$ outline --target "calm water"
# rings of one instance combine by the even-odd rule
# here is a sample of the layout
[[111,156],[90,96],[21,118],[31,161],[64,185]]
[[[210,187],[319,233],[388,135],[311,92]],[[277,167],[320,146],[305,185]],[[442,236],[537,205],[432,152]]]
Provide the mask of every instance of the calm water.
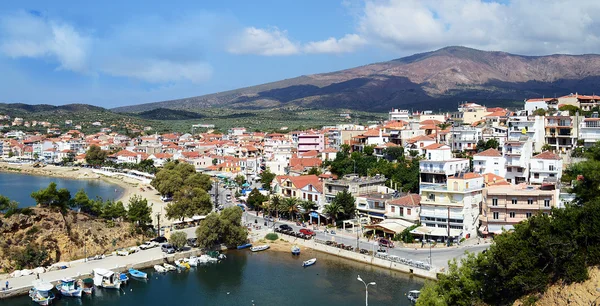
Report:
[[35,201],[29,196],[32,192],[48,186],[51,182],[55,182],[58,188],[66,188],[71,192],[71,196],[75,196],[75,193],[80,189],[84,189],[90,198],[95,199],[98,195],[105,200],[116,199],[123,195],[124,191],[121,187],[98,180],[80,180],[28,175],[24,174],[4,173],[0,173],[0,194],[8,197],[12,200],[19,202],[21,207],[35,206]]
[[[151,270],[147,270],[150,279],[146,282],[132,280],[125,286],[123,291],[100,289],[92,297],[72,298],[63,298],[52,305],[217,305],[329,305],[364,305],[365,299],[364,285],[356,279],[358,274],[367,282],[376,282],[377,286],[369,286],[369,305],[410,305],[405,295],[409,290],[420,289],[425,281],[407,275],[362,264],[317,252],[303,249],[303,253],[298,259],[287,253],[271,251],[252,253],[248,250],[238,251],[229,251],[227,259],[218,264],[195,268],[187,272],[158,274]],[[20,297],[15,299],[0,301],[0,305],[20,306],[33,304],[29,297]],[[312,257],[319,258],[315,266],[301,268],[302,261]]]

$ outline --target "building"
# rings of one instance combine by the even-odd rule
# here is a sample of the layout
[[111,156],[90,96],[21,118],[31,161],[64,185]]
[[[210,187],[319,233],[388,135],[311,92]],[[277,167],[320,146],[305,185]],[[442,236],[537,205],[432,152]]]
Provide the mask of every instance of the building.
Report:
[[530,178],[529,180],[531,184],[554,183],[560,182],[562,176],[563,168],[563,162],[561,158],[557,155],[549,151],[546,151],[532,157],[530,161]]
[[440,144],[434,144],[429,146],[424,150],[425,160],[419,160],[420,176],[420,185],[445,184],[450,176],[454,176],[469,171],[469,160],[461,158],[453,158],[449,146]]
[[533,98],[525,100],[524,110],[527,112],[527,115],[533,115],[536,110],[541,109],[547,110],[551,108],[557,109],[558,99],[554,98]]
[[470,125],[476,122],[484,120],[486,115],[491,114],[488,112],[486,107],[475,103],[465,103],[460,105],[458,109],[459,113],[455,117],[458,121],[462,121],[462,123]]
[[512,116],[507,119],[508,130],[507,141],[522,141],[527,139],[531,139],[533,145],[532,150],[536,152],[540,152],[545,140],[544,123],[544,116]]
[[323,191],[325,199],[325,204],[330,204],[337,194],[344,191],[347,191],[352,194],[355,198],[362,194],[369,194],[378,192],[380,186],[385,186],[386,178],[382,175],[376,175],[372,177],[360,177],[354,174],[347,175],[339,179],[326,179],[323,183]]
[[325,149],[325,145],[324,134],[316,133],[302,133],[297,136],[297,150],[299,154],[304,153],[310,151],[314,151],[321,152]]
[[472,151],[476,150],[476,146],[479,140],[482,140],[482,128],[467,126],[462,126],[458,127],[452,127],[450,134],[449,142],[451,143],[451,147],[452,151]]
[[389,120],[392,121],[399,121],[397,120],[409,121],[410,117],[410,113],[408,110],[392,109],[389,113]]
[[481,211],[479,232],[485,237],[493,236],[495,234],[500,234],[503,230],[512,230],[514,225],[540,212],[545,214],[549,214],[552,208],[557,207],[558,190],[543,190],[539,187],[534,186],[512,185],[499,185],[497,186],[490,186],[483,191],[483,202]]
[[473,172],[481,174],[492,173],[501,177],[505,177],[506,173],[506,159],[501,152],[493,148],[484,151],[473,155]]
[[358,195],[360,196],[355,197],[355,201],[357,213],[360,217],[368,217],[371,224],[372,223],[377,223],[382,221],[386,219],[386,208],[389,202],[393,200],[397,194],[390,189],[385,186],[377,186],[378,191],[373,193]]
[[579,135],[579,140],[582,140],[585,147],[589,147],[593,145],[600,140],[600,119],[597,113],[591,118],[586,118],[582,120],[580,124]]
[[387,202],[385,216],[389,219],[402,219],[411,222],[415,224],[419,221],[420,215],[420,208],[421,196],[417,194],[409,194],[411,193],[405,195]]

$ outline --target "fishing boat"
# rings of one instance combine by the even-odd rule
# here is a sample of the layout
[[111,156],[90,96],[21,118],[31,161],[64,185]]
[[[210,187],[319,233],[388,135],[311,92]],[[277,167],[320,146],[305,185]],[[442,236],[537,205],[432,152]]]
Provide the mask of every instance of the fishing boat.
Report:
[[154,265],[154,268],[156,272],[161,273],[168,271],[166,269],[166,268],[160,265]]
[[58,290],[62,296],[69,297],[81,297],[82,295],[82,290],[81,286],[77,286],[76,281],[73,279],[62,279],[59,284],[56,285],[57,292]]
[[187,263],[181,260],[176,260],[175,263],[176,266],[181,269],[190,269],[190,265]]
[[94,285],[100,287],[108,289],[120,289],[122,283],[120,279],[120,274],[114,272],[106,269],[98,268],[93,270],[94,275],[93,279],[94,281]]
[[80,278],[79,283],[78,281],[80,287],[81,287],[84,294],[92,294],[94,289],[94,282],[92,278],[87,278],[82,280]]
[[163,265],[167,272],[168,271],[173,271],[177,269],[176,267],[167,263],[164,263]]
[[412,290],[408,292],[407,297],[409,301],[413,302],[413,303],[417,301],[420,295],[420,291],[418,290]]
[[33,283],[33,288],[29,291],[29,295],[32,299],[32,300],[40,305],[49,305],[55,298],[54,294],[51,290],[55,287],[50,283],[39,280]]
[[123,273],[118,273],[118,277],[121,282],[121,284],[127,284],[129,280],[129,276],[128,278],[127,274]]
[[198,265],[198,261],[199,263],[198,257],[194,256],[190,256],[189,260],[188,258],[184,259],[184,261],[188,263],[190,266],[194,267]]
[[147,273],[142,272],[138,270],[131,268],[128,271],[129,275],[130,275],[135,278],[142,279],[147,279]]
[[257,252],[262,251],[269,249],[270,246],[268,245],[261,245],[259,246],[251,247],[251,251],[253,252]]
[[291,249],[292,254],[295,255],[300,255],[300,248],[298,246],[294,245]]
[[239,246],[237,246],[237,249],[244,249],[252,247],[252,244],[251,243],[247,243]]
[[313,258],[303,262],[303,267],[307,267],[315,264],[317,259],[315,258]]

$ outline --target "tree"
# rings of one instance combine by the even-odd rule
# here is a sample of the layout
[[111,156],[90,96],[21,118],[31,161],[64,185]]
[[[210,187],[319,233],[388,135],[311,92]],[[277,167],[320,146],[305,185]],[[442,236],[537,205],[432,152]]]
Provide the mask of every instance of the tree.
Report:
[[294,220],[294,215],[299,211],[298,206],[298,199],[294,197],[284,198],[282,205],[283,207],[285,212],[288,213],[292,221]]
[[206,191],[210,190],[212,187],[212,181],[208,175],[196,173],[195,168],[191,164],[175,162],[167,162],[161,170],[157,172],[154,179],[152,180],[151,185],[162,195],[172,197],[177,192],[187,187],[196,188],[200,188]]
[[151,209],[149,205],[148,207],[147,199],[143,198],[138,195],[134,195],[129,199],[128,212],[127,216],[129,220],[137,226],[144,228],[152,221],[151,216]]
[[333,200],[332,203],[336,203],[340,205],[342,208],[343,217],[347,219],[352,218],[356,209],[355,202],[355,200],[351,193],[350,193],[346,190],[343,191],[338,193]]
[[364,146],[363,149],[363,153],[368,156],[372,156],[374,152],[374,146],[370,145],[371,146]]
[[275,195],[270,198],[271,206],[271,208],[276,212],[276,216],[277,218],[279,217],[279,213],[283,200],[279,195]]
[[263,202],[267,201],[267,196],[262,195],[258,189],[254,188],[250,193],[247,200],[247,205],[251,208],[257,208],[261,206]]
[[311,201],[306,200],[304,201],[300,201],[299,206],[302,208],[303,214],[309,215],[307,214],[316,207],[316,205],[315,203]]
[[180,250],[186,245],[187,239],[187,233],[180,231],[178,231],[171,234],[169,241],[172,244],[175,249]]
[[205,215],[211,212],[213,208],[213,205],[209,194],[204,189],[200,188],[185,187],[185,188],[175,193],[174,201],[168,204],[165,209],[167,218],[172,219],[182,219],[186,217],[192,217],[196,215]]
[[324,212],[329,215],[332,219],[333,223],[336,224],[337,219],[340,214],[344,213],[344,209],[340,203],[334,201],[334,202],[324,206]]
[[243,244],[247,241],[247,237],[248,233],[246,228],[241,224],[242,210],[236,206],[232,206],[224,209],[220,214],[212,213],[207,216],[201,223],[196,231],[196,235],[198,238],[199,247],[209,248],[219,243],[223,243],[228,246],[235,246]]
[[18,202],[10,200],[8,197],[1,195],[0,196],[0,212],[3,212],[16,209],[18,206]]
[[67,209],[70,204],[70,200],[71,198],[70,193],[66,188],[57,189],[57,186],[55,182],[51,182],[47,188],[36,191],[31,193],[31,197],[36,201],[36,203],[42,206],[56,207],[64,211]]
[[401,159],[404,158],[404,148],[400,146],[392,146],[394,147],[389,147],[385,149],[384,154],[389,161],[396,161]]
[[187,177],[184,182],[184,185],[187,186],[195,188],[200,188],[204,190],[205,191],[207,191],[211,190],[212,186],[212,182],[211,177],[205,174],[196,173]]
[[85,156],[86,161],[89,165],[96,166],[102,165],[104,162],[108,154],[107,152],[102,150],[99,146],[95,145],[91,145],[86,153],[86,158]]
[[275,177],[276,175],[273,173],[268,169],[265,169],[260,175],[260,179],[263,189],[267,190],[271,190],[271,183]]
[[537,109],[533,112],[534,117],[535,116],[545,116],[546,114],[546,110],[542,108],[539,108]]
[[318,176],[322,174],[322,173],[320,169],[316,167],[312,167],[308,172],[308,175],[316,175]]
[[220,242],[220,236],[221,222],[217,213],[210,213],[205,219],[201,221],[200,226],[196,230],[196,235],[198,244],[202,248],[209,248]]
[[239,186],[241,187],[244,183],[245,183],[246,179],[244,175],[238,174],[234,179],[235,183]]
[[480,153],[481,152],[491,148],[496,149],[500,148],[499,147],[499,142],[494,138],[492,138],[486,141],[482,140],[477,141],[476,147]]

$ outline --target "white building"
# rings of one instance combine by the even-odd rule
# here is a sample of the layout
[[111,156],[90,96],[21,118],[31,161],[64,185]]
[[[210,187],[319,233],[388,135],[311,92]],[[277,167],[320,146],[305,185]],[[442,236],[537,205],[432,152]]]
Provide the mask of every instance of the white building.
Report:
[[407,194],[407,195],[391,200],[386,203],[386,209],[385,216],[389,219],[402,219],[414,223],[418,222],[420,217],[420,208],[421,196],[417,194]]
[[584,147],[589,147],[593,145],[600,140],[600,118],[586,118],[581,121],[580,125],[579,134],[579,139],[584,141]]
[[530,161],[530,184],[541,184],[546,182],[550,183],[559,182],[562,176],[563,166],[563,162],[561,158],[557,155],[549,151],[546,151],[532,157]]
[[389,120],[392,121],[402,120],[405,121],[409,121],[410,117],[410,113],[408,110],[392,109],[389,113]]
[[445,184],[447,181],[449,176],[454,176],[460,173],[468,172],[469,166],[469,160],[461,158],[453,158],[449,146],[441,144],[433,144],[425,149],[425,160],[421,160],[419,163],[420,171],[420,182],[421,186],[435,184]]
[[506,175],[505,177],[509,183],[516,184],[527,182],[529,177],[529,168],[530,164],[529,162],[532,156],[533,145],[531,138],[523,141],[507,141],[503,147],[503,154],[506,160]]
[[450,142],[452,151],[459,151],[468,150],[466,151],[476,150],[476,145],[479,140],[482,140],[482,128],[466,126],[462,126],[458,127],[452,127],[449,142]]
[[540,152],[545,142],[544,117],[542,116],[512,116],[507,120],[508,130],[508,141],[522,141],[528,138],[532,140],[533,147],[533,151]]
[[504,177],[506,176],[506,159],[501,152],[495,149],[491,148],[484,151],[473,155],[473,169],[475,173],[483,174],[488,173],[492,173],[499,176]]

